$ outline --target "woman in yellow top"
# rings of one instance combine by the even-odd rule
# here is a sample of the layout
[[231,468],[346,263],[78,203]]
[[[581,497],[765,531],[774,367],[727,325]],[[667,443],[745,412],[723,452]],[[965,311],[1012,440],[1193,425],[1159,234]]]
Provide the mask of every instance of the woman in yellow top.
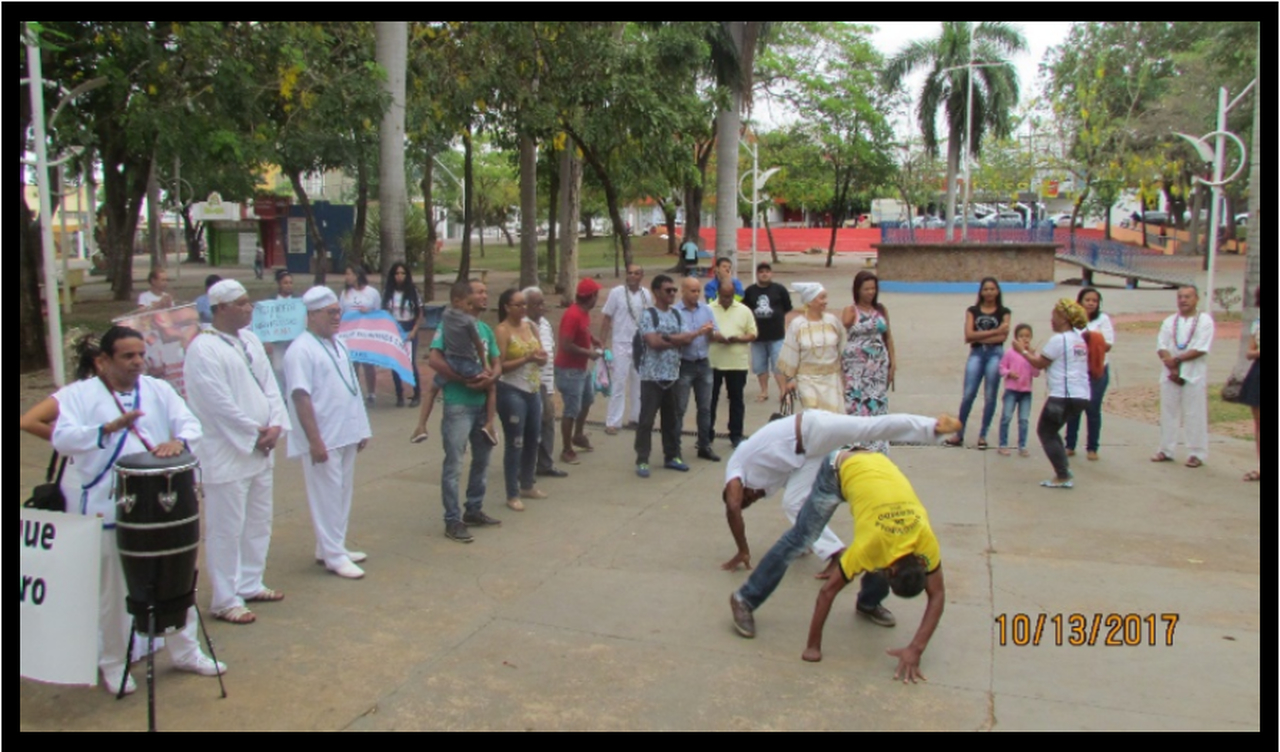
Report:
[[526,317],[526,301],[523,292],[510,288],[500,296],[498,307],[499,324],[495,331],[503,372],[497,387],[497,409],[505,434],[504,473],[508,500],[507,506],[514,511],[524,511],[525,507],[521,499],[545,499],[547,495],[535,488],[534,477],[537,463],[542,417],[542,402],[539,389],[541,368],[549,362],[539,337]]
[[788,392],[794,392],[805,410],[817,409],[839,414],[845,413],[841,356],[846,343],[846,332],[838,318],[828,311],[828,293],[819,283],[795,283],[793,290],[804,309],[790,321],[778,365],[779,372],[788,380]]

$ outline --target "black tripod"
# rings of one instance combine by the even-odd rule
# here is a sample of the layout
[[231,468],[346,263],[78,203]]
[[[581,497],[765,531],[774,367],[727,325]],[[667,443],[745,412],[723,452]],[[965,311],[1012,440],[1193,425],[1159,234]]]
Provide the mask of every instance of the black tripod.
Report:
[[[157,604],[154,595],[154,583],[148,589],[148,599],[143,602],[129,601],[128,606],[134,617],[126,649],[131,654],[126,656],[125,665],[116,700],[122,700],[126,695],[126,687],[131,671],[131,662],[134,639],[139,634],[137,609],[145,606],[147,619],[146,632],[148,643],[147,671],[148,713],[148,732],[157,732],[156,719],[155,688],[155,655],[156,617],[161,604]],[[196,589],[193,577],[193,588],[190,598],[192,605],[183,606],[183,611],[194,607],[200,629],[203,635],[211,657],[218,671],[217,675],[222,700],[227,698],[223,676],[212,641],[199,608],[194,604]]]

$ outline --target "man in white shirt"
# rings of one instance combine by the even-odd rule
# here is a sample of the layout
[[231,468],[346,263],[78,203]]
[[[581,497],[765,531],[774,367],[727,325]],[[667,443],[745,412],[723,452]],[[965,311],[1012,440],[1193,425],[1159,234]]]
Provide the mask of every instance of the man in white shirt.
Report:
[[640,378],[632,359],[632,342],[639,325],[640,317],[654,304],[651,292],[643,287],[644,270],[635,264],[627,268],[626,283],[612,290],[602,311],[603,315],[600,338],[606,349],[612,349],[613,356],[611,394],[609,399],[606,423],[606,435],[616,436],[623,425],[624,413],[631,424],[638,423],[640,410]]
[[1158,463],[1173,462],[1180,428],[1184,431],[1189,456],[1187,467],[1194,469],[1202,466],[1208,457],[1208,411],[1207,396],[1208,362],[1206,357],[1210,352],[1215,333],[1214,321],[1209,315],[1198,312],[1199,296],[1196,286],[1185,286],[1178,290],[1178,313],[1164,321],[1158,340],[1158,354],[1163,365],[1161,381],[1161,449],[1151,460]]
[[357,565],[368,559],[366,554],[347,550],[346,539],[354,490],[356,456],[367,447],[371,432],[355,368],[346,347],[336,337],[343,312],[336,295],[326,287],[314,287],[302,299],[308,310],[307,331],[293,343],[285,357],[286,381],[291,391],[290,418],[293,428],[288,439],[290,459],[303,459],[303,469],[317,542],[316,558],[333,573],[345,579],[361,579],[365,572]]
[[557,335],[546,315],[546,301],[542,290],[536,286],[524,290],[527,307],[527,318],[536,325],[541,344],[548,357],[548,364],[540,370],[540,392],[543,406],[541,434],[536,476],[565,479],[569,475],[554,465],[554,448],[558,424],[555,411],[555,372],[554,365]]
[[239,281],[219,281],[209,292],[213,328],[195,339],[186,353],[184,375],[190,408],[203,424],[205,433],[195,447],[201,466],[205,495],[206,563],[212,591],[213,617],[237,625],[251,624],[257,619],[245,604],[279,602],[285,597],[262,582],[272,533],[274,450],[283,433],[292,427],[268,357],[260,340],[247,328],[252,322],[254,304]]
[[[131,620],[126,608],[126,585],[116,539],[116,511],[113,470],[118,458],[146,452],[161,458],[175,458],[203,434],[200,423],[168,383],[145,376],[145,342],[138,331],[115,326],[103,336],[97,368],[100,377],[73,383],[54,395],[59,411],[52,439],[53,448],[73,461],[82,484],[78,496],[68,497],[68,512],[100,518],[103,528],[101,555],[99,614],[99,665],[106,688],[113,694],[131,694],[137,687],[131,677],[120,684],[129,654],[128,643]],[[175,669],[214,677],[227,668],[211,660],[201,650],[196,639],[197,617],[192,608],[182,630],[165,636],[168,650]]]
[[173,307],[174,301],[168,290],[169,281],[167,271],[157,268],[151,271],[148,276],[149,290],[144,292],[139,296],[138,304],[139,310],[160,310]]

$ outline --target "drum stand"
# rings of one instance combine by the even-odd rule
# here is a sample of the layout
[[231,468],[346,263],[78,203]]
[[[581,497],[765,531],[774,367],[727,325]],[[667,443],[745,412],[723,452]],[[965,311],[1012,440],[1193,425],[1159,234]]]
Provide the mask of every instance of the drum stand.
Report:
[[[148,641],[147,674],[148,710],[148,732],[156,733],[155,672],[156,605],[153,593],[148,600],[146,633]],[[218,666],[215,648],[198,605],[191,607],[195,610],[200,630],[203,635],[212,660]],[[125,696],[125,687],[131,672],[131,666],[128,655],[120,684],[120,689],[116,699],[121,701]],[[139,633],[137,616],[132,623],[131,631],[127,645],[130,652],[135,638]],[[222,672],[220,668],[217,675],[222,699],[227,699],[227,694]],[[197,591],[193,581],[193,592]]]

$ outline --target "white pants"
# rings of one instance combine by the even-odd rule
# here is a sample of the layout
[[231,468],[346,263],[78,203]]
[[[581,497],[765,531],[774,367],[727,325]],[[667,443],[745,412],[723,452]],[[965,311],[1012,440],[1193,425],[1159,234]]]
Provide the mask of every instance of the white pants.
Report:
[[[937,419],[903,414],[871,417],[855,417],[820,411],[806,411],[801,418],[807,462],[790,476],[785,488],[782,507],[787,518],[793,526],[800,511],[809,497],[821,465],[831,453],[849,445],[888,442],[915,444],[935,444],[942,440],[936,433]],[[814,553],[825,560],[844,548],[842,541],[827,527],[812,548]]]
[[[114,530],[103,530],[101,547],[99,623],[99,669],[113,682],[119,682],[129,653],[128,641],[133,619],[127,611],[126,598],[128,593]],[[188,612],[186,625],[181,631],[165,634],[165,641],[172,661],[176,663],[189,662],[202,653],[197,640],[198,616],[194,608]],[[144,636],[146,625],[140,622],[140,636]],[[142,652],[146,653],[144,640]]]
[[633,365],[630,339],[621,348],[614,350],[614,359],[611,367],[612,387],[607,409],[606,428],[620,428],[624,425],[624,415],[629,422],[638,423],[640,412],[640,377]]
[[346,540],[354,489],[354,474],[358,449],[356,444],[339,449],[330,449],[328,462],[320,465],[313,464],[308,454],[302,457],[305,481],[316,540],[316,558],[324,562],[329,569],[335,569],[349,562]]
[[269,469],[258,475],[223,484],[204,484],[206,529],[205,544],[207,574],[210,579],[212,592],[211,610],[215,615],[245,605],[245,599],[258,595],[265,589],[263,579],[272,532],[273,510],[273,471]]
[[1208,422],[1207,385],[1203,383],[1188,383],[1183,386],[1176,385],[1166,378],[1161,381],[1161,450],[1167,457],[1174,458],[1180,429],[1184,430],[1189,457],[1208,461]]

